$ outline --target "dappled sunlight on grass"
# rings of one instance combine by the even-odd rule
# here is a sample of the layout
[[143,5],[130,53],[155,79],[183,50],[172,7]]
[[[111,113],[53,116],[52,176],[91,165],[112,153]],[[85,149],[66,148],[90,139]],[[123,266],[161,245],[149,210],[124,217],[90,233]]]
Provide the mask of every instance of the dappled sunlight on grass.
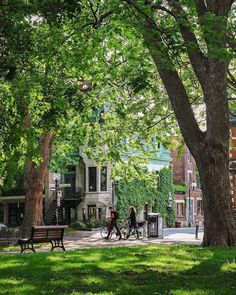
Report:
[[227,272],[235,272],[236,274],[236,261],[234,258],[232,261],[228,261],[224,264],[221,266],[221,270]]
[[[25,281],[25,280],[13,278],[13,277],[8,278],[10,279],[1,279],[0,282],[0,294],[34,294],[35,288],[34,284],[30,284]],[[10,291],[6,293],[5,289],[9,290]]]
[[[190,293],[192,294],[190,295],[213,295],[213,293],[209,290],[196,289]],[[190,294],[188,290],[180,289],[178,290],[171,290],[170,293],[172,295],[188,295]]]
[[224,249],[202,249],[198,246],[184,245],[158,245],[154,246],[115,247],[83,249],[59,253],[41,253],[21,255],[1,255],[0,276],[2,280],[0,286],[0,293],[29,295],[34,294],[49,294],[53,293],[61,295],[72,294],[77,295],[81,294],[144,295],[160,294],[165,295],[219,295],[235,295],[235,282],[236,268],[234,258],[236,254],[236,248]]
[[16,286],[23,283],[25,281],[23,280],[18,280],[14,278],[10,277],[9,279],[1,279],[0,284],[3,285],[7,284]]
[[8,245],[4,246],[0,246],[0,251],[8,252],[11,251],[19,251],[19,246],[17,245]]
[[[114,295],[114,293],[112,292],[105,292],[99,293],[101,292],[97,293],[92,292],[94,293],[87,292],[89,293],[86,293],[86,295]],[[71,293],[71,295],[84,295],[84,293],[78,292],[75,292]]]
[[16,261],[12,260],[14,261],[10,261],[8,262],[3,264],[2,262],[0,265],[0,271],[8,268],[15,267],[20,267],[24,265],[26,265],[26,263],[21,262],[14,260]]
[[82,280],[88,284],[94,284],[92,283],[96,284],[100,284],[100,285],[104,284],[105,279],[106,279],[105,277],[102,279],[98,277],[95,276],[97,275],[92,275],[88,276]]

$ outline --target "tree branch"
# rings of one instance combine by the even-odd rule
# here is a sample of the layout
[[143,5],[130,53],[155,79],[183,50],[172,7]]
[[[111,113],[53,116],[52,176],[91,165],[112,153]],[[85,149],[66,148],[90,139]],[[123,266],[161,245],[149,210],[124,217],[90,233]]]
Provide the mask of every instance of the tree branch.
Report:
[[113,11],[109,11],[101,15],[100,16],[97,20],[93,25],[93,27],[97,29],[98,28],[101,26],[105,18],[106,18],[113,13]]
[[203,16],[207,12],[207,8],[205,4],[204,0],[196,0],[196,4],[197,10],[199,17]]
[[179,4],[179,0],[168,0],[168,2],[171,7],[177,23],[178,24],[183,38],[185,42],[188,55],[194,71],[201,85],[203,90],[205,89],[205,79],[207,60],[206,58],[201,51],[196,37],[194,33],[190,30],[191,26],[191,25],[185,13]]
[[170,117],[174,115],[174,112],[170,112],[170,113],[165,115],[160,119],[144,129],[146,131],[147,131],[153,128],[159,124],[163,121]]
[[[161,47],[161,41],[160,37],[158,33],[153,27],[152,20],[147,18],[145,26],[145,34],[147,46],[149,49],[159,72],[161,78],[167,91],[168,95],[174,111],[182,133],[184,137],[185,141],[190,148],[193,153],[196,148],[204,137],[204,133],[200,129],[196,120],[192,109],[190,104],[189,99],[183,84],[176,70],[175,70],[171,60],[168,54],[168,51]],[[167,63],[169,68],[167,70]]]
[[154,9],[163,11],[169,14],[174,17],[175,17],[171,10],[167,9],[167,8],[155,3],[150,6]]
[[95,24],[96,23],[98,22],[97,15],[96,16],[97,8],[96,11],[93,9],[93,6],[90,0],[89,1],[89,5],[95,20]]

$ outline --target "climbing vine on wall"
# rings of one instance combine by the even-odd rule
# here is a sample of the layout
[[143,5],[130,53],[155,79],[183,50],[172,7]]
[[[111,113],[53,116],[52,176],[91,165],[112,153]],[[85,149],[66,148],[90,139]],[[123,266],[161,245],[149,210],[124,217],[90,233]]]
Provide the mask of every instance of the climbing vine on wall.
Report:
[[[142,177],[142,179],[134,179],[130,181],[124,180],[119,181],[119,183],[116,187],[117,204],[117,208],[120,214],[120,218],[123,219],[127,218],[128,214],[128,210],[130,206],[134,206],[137,210],[137,214],[141,211],[146,204],[153,207],[153,211],[157,212],[162,214],[164,223],[170,226],[174,224],[174,188],[172,178],[172,169],[168,168],[163,168],[160,172],[158,176],[154,173],[146,172],[149,177]],[[171,193],[171,203],[169,200],[169,193]]]
[[170,168],[163,168],[160,172],[160,176],[159,174],[160,180],[160,184],[158,198],[157,202],[155,203],[154,210],[155,212],[159,212],[162,214],[163,220],[164,223],[169,226],[173,226],[174,222],[175,213],[174,208],[175,210],[174,204],[175,206],[174,195],[174,186],[173,182],[172,169]]

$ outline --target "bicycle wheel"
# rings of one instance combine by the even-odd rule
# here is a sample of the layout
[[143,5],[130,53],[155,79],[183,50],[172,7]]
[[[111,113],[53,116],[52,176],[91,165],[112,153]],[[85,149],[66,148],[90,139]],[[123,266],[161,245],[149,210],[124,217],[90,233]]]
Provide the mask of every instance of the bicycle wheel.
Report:
[[122,228],[120,229],[121,233],[123,239],[128,239],[129,237],[129,228],[123,227],[125,228]]
[[111,237],[109,237],[113,240],[117,240],[121,237],[120,236],[115,228],[113,228],[113,230],[111,232]]
[[146,230],[142,227],[137,227],[135,231],[135,235],[136,239],[143,239],[146,235]]
[[102,238],[106,238],[108,235],[108,228],[107,227],[103,227],[100,231],[100,234]]

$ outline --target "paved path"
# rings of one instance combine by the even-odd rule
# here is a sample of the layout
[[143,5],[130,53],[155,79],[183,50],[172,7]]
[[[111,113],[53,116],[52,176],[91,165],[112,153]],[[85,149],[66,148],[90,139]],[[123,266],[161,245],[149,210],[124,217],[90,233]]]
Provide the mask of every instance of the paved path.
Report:
[[112,246],[142,245],[159,244],[183,243],[188,244],[201,244],[203,236],[203,230],[204,229],[200,228],[198,238],[200,239],[195,239],[195,228],[181,228],[177,229],[164,229],[164,238],[154,238],[156,237],[149,238],[145,238],[142,240],[138,240],[134,238],[136,237],[131,237],[127,240],[107,240],[101,239],[100,233],[96,231],[82,231],[78,232],[73,235],[65,237],[65,242],[64,242],[66,249],[89,248],[93,247]]
[[[200,228],[198,238],[200,239],[195,239],[195,228],[171,228],[163,230],[164,237],[160,239],[155,237],[149,238],[145,238],[142,240],[137,240],[133,236],[126,240],[105,240],[101,238],[99,231],[80,231],[73,233],[65,235],[64,240],[64,244],[67,251],[70,250],[88,248],[108,246],[125,246],[132,245],[130,246],[140,245],[163,244],[181,243],[184,244],[199,244],[202,242],[203,234],[203,230],[204,229]],[[50,252],[50,245],[36,250],[38,252]],[[0,252],[0,254],[13,253],[19,253],[19,251],[13,251],[9,252]],[[58,249],[60,251],[62,250]]]

